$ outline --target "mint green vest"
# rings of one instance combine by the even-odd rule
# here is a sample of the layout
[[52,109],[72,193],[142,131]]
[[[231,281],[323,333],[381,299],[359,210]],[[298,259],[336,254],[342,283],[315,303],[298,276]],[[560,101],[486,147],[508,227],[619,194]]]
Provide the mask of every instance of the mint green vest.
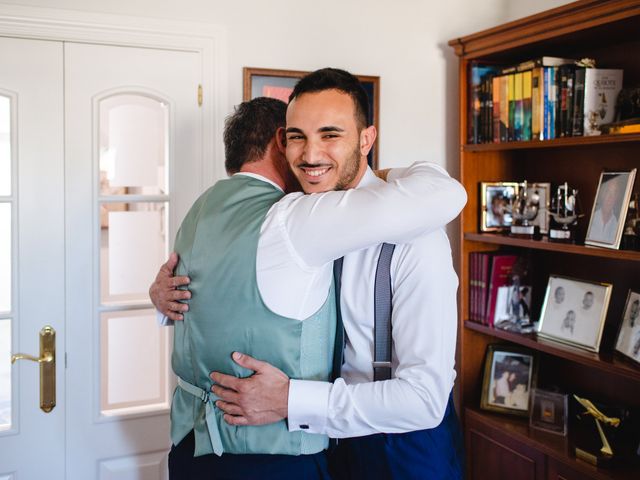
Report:
[[[190,276],[192,297],[184,321],[175,323],[172,368],[179,378],[208,392],[212,384],[209,373],[216,371],[240,377],[249,376],[252,372],[240,367],[231,360],[233,351],[245,353],[278,367],[291,378],[328,381],[331,370],[336,318],[333,285],[324,305],[313,315],[302,322],[272,313],[262,301],[256,281],[256,257],[260,228],[269,210],[284,194],[269,183],[247,176],[238,175],[218,182],[198,199],[187,214],[176,237],[175,249],[181,257],[176,274]],[[195,456],[213,453],[209,429],[220,439],[225,453],[280,454],[296,455],[317,453],[329,446],[327,437],[299,431],[289,433],[285,421],[263,426],[230,426],[223,420],[221,411],[209,404],[211,415],[205,419],[205,402],[179,387],[174,392],[171,413],[171,437],[175,446],[193,429],[195,434]]]

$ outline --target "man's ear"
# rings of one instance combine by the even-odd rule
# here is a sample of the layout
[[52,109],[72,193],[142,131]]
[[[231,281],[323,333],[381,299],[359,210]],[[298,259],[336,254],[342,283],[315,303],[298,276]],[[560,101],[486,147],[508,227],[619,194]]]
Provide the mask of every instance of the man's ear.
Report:
[[360,154],[363,156],[367,156],[374,144],[377,136],[377,132],[375,126],[371,125],[360,132]]
[[280,153],[284,155],[285,154],[286,146],[286,135],[285,130],[283,127],[279,127],[276,132],[275,139],[276,141],[276,145]]

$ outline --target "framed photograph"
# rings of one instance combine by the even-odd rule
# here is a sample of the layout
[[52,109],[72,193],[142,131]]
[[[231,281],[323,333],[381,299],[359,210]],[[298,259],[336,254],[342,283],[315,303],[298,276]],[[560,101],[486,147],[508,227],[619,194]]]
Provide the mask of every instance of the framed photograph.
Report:
[[616,343],[615,349],[623,354],[640,363],[640,292],[635,292],[630,289],[626,301],[623,316]]
[[481,182],[480,195],[481,220],[480,231],[487,232],[506,230],[510,228],[513,220],[508,208],[513,198],[517,195],[519,184],[515,182]]
[[548,282],[538,332],[540,336],[558,341],[594,352],[598,352],[604,324],[612,290],[612,284],[583,281],[555,275],[551,275]]
[[[303,71],[243,67],[243,102],[261,96],[276,98],[288,103],[289,96],[298,80],[311,72]],[[373,76],[355,75],[360,81],[369,99],[369,122],[376,127],[378,134],[373,148],[369,154],[368,161],[370,168],[378,169],[378,148],[380,135],[379,118],[379,106],[380,76]]]
[[522,348],[505,345],[488,345],[484,369],[483,386],[481,400],[481,408],[506,413],[524,416],[528,416],[530,403],[530,393],[535,383],[536,369],[534,354]]
[[549,231],[549,218],[551,183],[531,183],[527,185],[527,197],[530,199],[537,195],[539,208],[536,217],[531,221],[531,225],[538,226],[541,234],[547,234]]
[[530,427],[538,429],[563,436],[567,436],[568,412],[568,395],[539,389],[533,389],[531,402],[532,404],[530,416]]
[[607,248],[618,249],[622,236],[628,208],[637,169],[626,172],[601,172],[599,183],[585,240],[585,244]]

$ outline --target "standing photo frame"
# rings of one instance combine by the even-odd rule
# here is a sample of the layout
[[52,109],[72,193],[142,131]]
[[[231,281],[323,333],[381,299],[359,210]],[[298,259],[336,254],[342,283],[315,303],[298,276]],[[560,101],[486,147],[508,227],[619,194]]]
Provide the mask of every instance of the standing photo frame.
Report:
[[615,349],[619,352],[637,362],[640,363],[640,292],[629,290],[623,313],[623,317],[617,337]]
[[550,275],[548,282],[537,335],[594,352],[598,352],[612,290],[612,284],[578,280],[562,276]]
[[[257,97],[263,96],[279,99],[287,103],[289,96],[298,80],[311,72],[307,71],[243,67],[243,101],[247,101]],[[375,126],[378,133],[373,147],[368,156],[368,164],[374,170],[378,168],[379,160],[380,117],[379,112],[380,80],[379,76],[354,75],[358,78],[366,93],[369,101],[369,124]]]
[[629,171],[609,172],[601,172],[597,191],[584,244],[614,249],[618,249],[620,244],[637,169]]
[[509,210],[510,203],[517,194],[519,186],[518,182],[480,182],[480,231],[485,232],[507,231],[512,226],[513,218]]
[[559,435],[566,436],[568,429],[568,395],[540,389],[533,389],[532,393],[530,421],[530,427]]
[[523,416],[529,416],[530,400],[530,392],[535,385],[537,370],[537,363],[534,353],[512,345],[488,345],[485,361],[481,401],[480,405],[482,409]]

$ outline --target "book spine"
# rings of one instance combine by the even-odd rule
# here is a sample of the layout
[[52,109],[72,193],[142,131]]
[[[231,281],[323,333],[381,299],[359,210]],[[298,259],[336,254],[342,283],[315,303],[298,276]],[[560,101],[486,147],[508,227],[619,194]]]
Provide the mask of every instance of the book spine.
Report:
[[492,135],[494,143],[500,143],[500,77],[495,76],[492,80],[493,113],[492,120],[493,130]]
[[585,75],[585,68],[577,68],[575,72],[574,95],[573,122],[573,127],[572,136],[583,136],[584,118],[584,97]]
[[573,129],[573,125],[574,97],[575,69],[573,66],[568,66],[567,81],[566,106],[567,105],[566,119],[565,130],[565,136],[572,136]]
[[479,284],[478,307],[479,318],[481,323],[486,324],[486,318],[485,314],[486,310],[487,285],[489,272],[488,271],[489,267],[489,263],[490,253],[480,253],[480,279]]
[[542,140],[543,138],[544,125],[543,120],[544,116],[543,111],[543,100],[544,102],[543,94],[544,90],[543,83],[543,68],[535,68],[532,72],[532,77],[531,81],[532,85],[532,101],[531,105],[532,129],[532,140]]
[[549,138],[554,140],[556,137],[556,116],[558,88],[557,83],[557,69],[554,67],[550,67],[549,77],[550,83],[550,101]]
[[561,66],[558,70],[559,84],[559,106],[558,110],[559,114],[557,124],[558,137],[562,137],[566,136],[567,114],[568,116],[567,105],[567,91],[568,85],[567,74],[567,70],[565,66]]
[[544,140],[549,140],[550,130],[550,108],[551,104],[550,99],[550,93],[551,89],[550,82],[550,68],[544,68],[544,89],[543,93],[544,105],[543,118],[544,126],[544,130],[543,132]]
[[499,77],[500,89],[501,106],[500,107],[500,142],[508,142],[509,115],[508,101],[509,95],[508,80],[508,76],[504,75]]
[[508,141],[515,141],[515,78],[515,74],[508,74],[508,99],[509,111],[508,116],[509,120],[508,135]]
[[514,132],[514,141],[523,141],[523,122],[524,118],[523,109],[523,74],[520,72],[515,74],[514,87],[515,85],[515,93],[514,97],[515,103],[515,110],[514,117],[515,121]]
[[523,72],[523,128],[522,141],[530,141],[532,137],[532,73],[530,70]]

